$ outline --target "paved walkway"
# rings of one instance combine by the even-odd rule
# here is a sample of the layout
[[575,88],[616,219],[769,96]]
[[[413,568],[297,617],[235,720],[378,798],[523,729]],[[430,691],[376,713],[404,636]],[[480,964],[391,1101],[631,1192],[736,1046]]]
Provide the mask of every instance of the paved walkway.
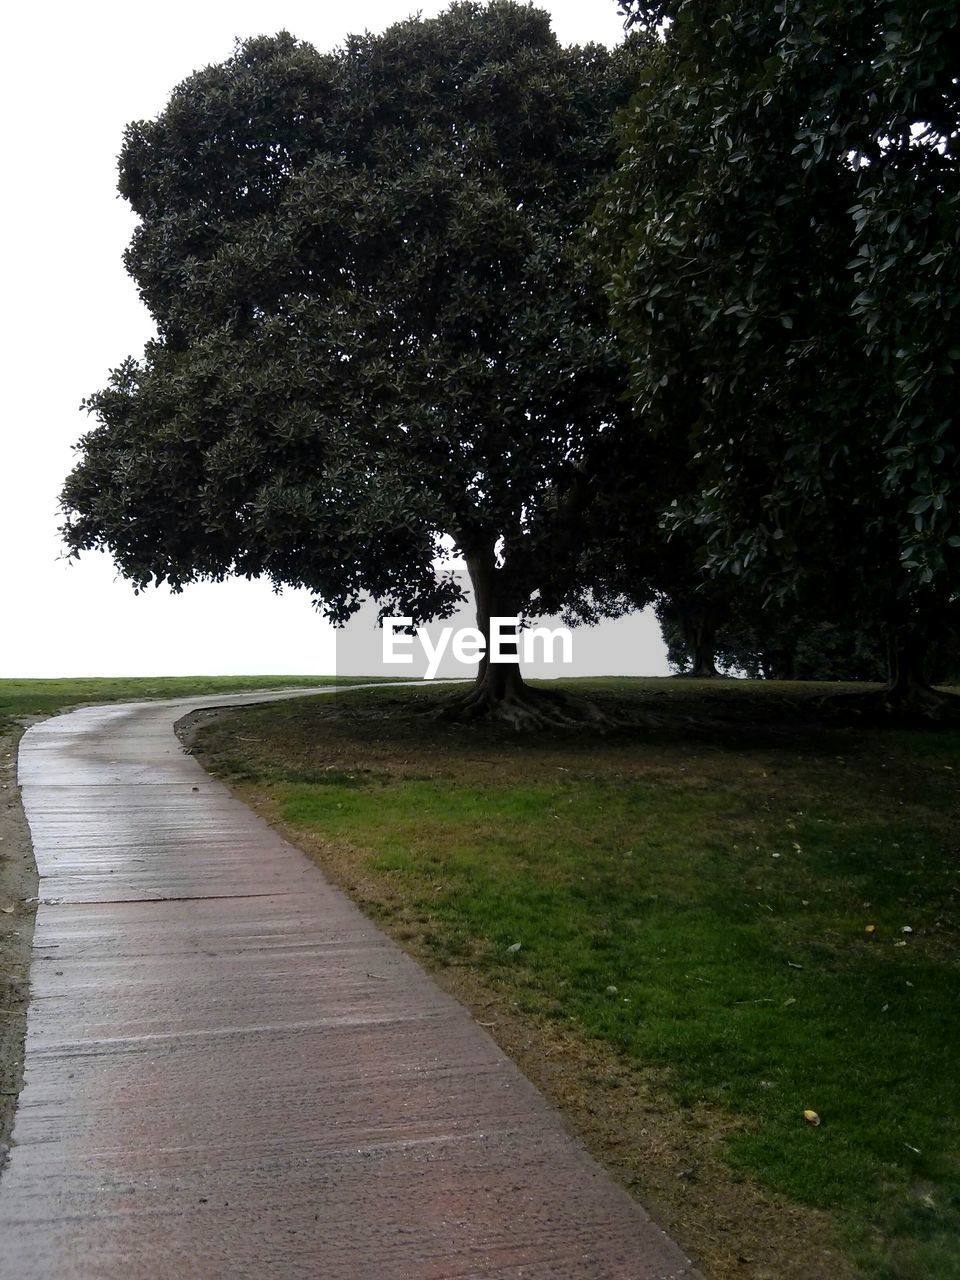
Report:
[[0,1275],[6,1280],[266,1280],[455,1280],[462,1277],[550,1280],[673,1278],[694,1274],[679,1251],[568,1134],[555,1112],[466,1012],[292,848],[181,751],[172,724],[194,706],[265,700],[246,696],[82,709],[36,725],[22,739],[19,772],[41,878],[25,1071],[10,1164],[0,1179]]

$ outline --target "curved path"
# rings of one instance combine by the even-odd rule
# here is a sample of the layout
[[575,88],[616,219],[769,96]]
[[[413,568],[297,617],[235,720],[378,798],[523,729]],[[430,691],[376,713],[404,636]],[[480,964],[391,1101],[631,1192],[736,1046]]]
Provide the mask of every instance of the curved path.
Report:
[[680,1252],[567,1132],[556,1113],[467,1013],[321,876],[311,863],[212,779],[179,747],[172,725],[191,708],[271,699],[248,695],[81,709],[34,726],[21,741],[20,778],[41,879],[23,1087],[9,1164],[0,1180],[0,1274],[7,1280],[261,1280],[364,1280],[523,1277],[527,1280],[661,1280],[695,1274]]

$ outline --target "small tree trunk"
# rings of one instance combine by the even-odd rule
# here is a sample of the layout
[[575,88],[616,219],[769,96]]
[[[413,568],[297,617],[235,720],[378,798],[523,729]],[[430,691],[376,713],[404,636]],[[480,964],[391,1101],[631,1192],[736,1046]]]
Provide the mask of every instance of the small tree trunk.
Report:
[[909,721],[918,720],[960,723],[960,697],[936,689],[930,684],[927,674],[927,657],[930,646],[930,631],[919,621],[907,619],[890,626],[887,635],[888,682],[882,690],[861,694],[843,694],[829,700],[839,709],[852,702],[860,710],[905,716]]
[[928,638],[922,630],[914,625],[906,624],[892,629],[888,638],[888,681],[884,691],[885,699],[890,706],[896,709],[927,713],[945,699],[929,683],[926,675],[927,665]]
[[795,647],[788,647],[769,649],[763,655],[761,662],[762,677],[766,680],[796,680],[796,664]]
[[686,646],[692,665],[692,669],[689,674],[694,677],[709,678],[718,676],[715,661],[716,626],[710,606],[700,602],[683,602],[677,605]]

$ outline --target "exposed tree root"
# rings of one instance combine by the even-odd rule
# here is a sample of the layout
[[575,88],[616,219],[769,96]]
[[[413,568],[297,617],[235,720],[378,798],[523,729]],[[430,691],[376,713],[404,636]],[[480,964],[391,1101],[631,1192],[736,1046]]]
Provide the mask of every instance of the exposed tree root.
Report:
[[928,720],[952,720],[960,718],[960,697],[937,689],[925,684],[912,684],[906,688],[900,687],[887,687],[875,695],[885,711],[907,717],[917,717]]
[[960,724],[960,697],[925,684],[912,683],[906,686],[889,685],[882,689],[859,693],[830,694],[821,704],[825,710],[840,713],[852,713],[874,719],[909,724],[920,723]]
[[589,728],[600,730],[618,725],[619,721],[612,719],[590,702],[563,692],[532,687],[518,682],[502,691],[486,682],[480,682],[465,693],[456,695],[445,703],[438,713],[440,719],[463,723],[481,720],[503,722],[517,730]]

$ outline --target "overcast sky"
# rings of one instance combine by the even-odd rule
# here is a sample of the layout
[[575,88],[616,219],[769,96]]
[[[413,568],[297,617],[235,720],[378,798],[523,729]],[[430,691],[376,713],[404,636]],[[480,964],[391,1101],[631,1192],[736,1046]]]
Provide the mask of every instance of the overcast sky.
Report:
[[[5,146],[3,329],[2,335],[4,426],[0,473],[0,676],[331,672],[335,656],[331,633],[301,592],[275,596],[264,583],[198,584],[177,597],[159,590],[137,597],[104,556],[87,555],[79,563],[63,561],[57,534],[57,494],[73,460],[72,447],[89,421],[77,408],[83,397],[103,385],[107,371],[129,354],[139,355],[152,327],[120,260],[135,221],[115,190],[115,162],[125,123],[161,112],[173,87],[195,69],[230,56],[234,38],[286,30],[324,50],[360,27],[379,30],[417,9],[429,17],[446,5],[373,0],[357,5],[298,0],[245,0],[227,5],[171,0],[160,7],[99,2],[74,6],[11,6],[5,18],[7,57],[2,87]],[[616,42],[623,38],[614,0],[542,0],[563,43]],[[640,669],[656,675],[665,669],[655,627],[642,627]]]

